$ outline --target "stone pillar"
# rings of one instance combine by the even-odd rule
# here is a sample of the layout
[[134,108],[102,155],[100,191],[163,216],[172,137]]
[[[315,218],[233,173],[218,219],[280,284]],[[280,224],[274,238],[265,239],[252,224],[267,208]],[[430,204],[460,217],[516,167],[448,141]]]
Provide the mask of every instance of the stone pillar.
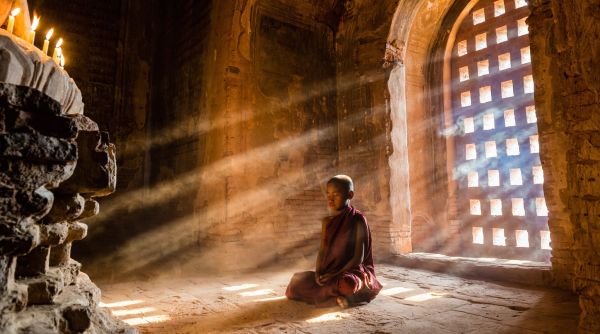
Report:
[[533,73],[536,82],[535,98],[540,138],[541,157],[545,180],[544,189],[549,211],[549,224],[552,240],[552,260],[554,277],[558,285],[571,289],[579,294],[581,311],[579,331],[583,333],[600,333],[600,207],[600,176],[598,172],[600,165],[600,67],[600,48],[598,16],[600,0],[535,0],[531,2],[532,14],[529,18]]

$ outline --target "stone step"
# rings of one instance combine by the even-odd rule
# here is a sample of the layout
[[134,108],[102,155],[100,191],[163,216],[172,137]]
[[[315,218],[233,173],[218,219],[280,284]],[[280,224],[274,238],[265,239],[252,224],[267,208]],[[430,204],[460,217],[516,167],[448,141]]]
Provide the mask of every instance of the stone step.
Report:
[[448,256],[447,255],[428,253],[408,253],[410,254],[399,255],[386,259],[384,262],[408,268],[421,269],[436,272],[446,273],[457,276],[467,278],[498,281],[522,284],[536,286],[552,286],[553,282],[551,270],[551,265],[548,263],[523,260],[517,260],[490,258],[475,258]]

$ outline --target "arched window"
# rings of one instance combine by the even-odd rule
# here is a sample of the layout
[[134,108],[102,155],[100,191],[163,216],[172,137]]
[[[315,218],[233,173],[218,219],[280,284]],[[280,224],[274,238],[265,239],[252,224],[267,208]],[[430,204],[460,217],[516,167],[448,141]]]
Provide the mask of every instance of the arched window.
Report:
[[537,125],[528,31],[526,20],[529,12],[526,0],[480,0],[460,24],[452,50],[450,65],[452,85],[452,120],[457,130],[454,140],[455,153],[453,171],[458,189],[456,199],[461,225],[462,249],[466,250],[466,255],[529,259],[549,259],[550,239],[547,222],[547,210],[542,186],[544,181],[540,162]]

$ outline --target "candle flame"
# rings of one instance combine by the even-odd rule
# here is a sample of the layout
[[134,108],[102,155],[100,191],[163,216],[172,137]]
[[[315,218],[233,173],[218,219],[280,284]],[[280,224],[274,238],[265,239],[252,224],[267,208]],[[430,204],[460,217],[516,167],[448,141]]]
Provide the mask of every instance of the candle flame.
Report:
[[14,17],[15,16],[19,14],[21,9],[20,8],[16,8],[12,10],[10,14],[10,15]]
[[54,30],[52,27],[50,30],[49,29],[46,35],[46,40],[48,40],[52,37]]
[[34,15],[34,17],[33,21],[31,25],[31,30],[34,31],[35,31],[39,23],[40,19],[41,18],[36,15]]
[[57,41],[56,46],[56,48],[60,48],[61,47],[63,43],[63,39],[61,38]]

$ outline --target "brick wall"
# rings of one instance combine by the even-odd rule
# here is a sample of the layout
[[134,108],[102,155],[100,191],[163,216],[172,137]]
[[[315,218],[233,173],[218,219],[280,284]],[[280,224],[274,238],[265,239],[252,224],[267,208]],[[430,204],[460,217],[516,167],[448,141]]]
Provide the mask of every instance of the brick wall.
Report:
[[213,125],[210,136],[206,138],[200,171],[202,189],[198,197],[196,210],[204,227],[200,228],[200,245],[206,249],[206,263],[212,262],[221,268],[240,269],[269,265],[277,261],[308,261],[312,264],[316,255],[321,218],[326,214],[326,204],[323,196],[322,181],[333,172],[337,148],[334,85],[335,70],[331,56],[333,48],[333,33],[330,28],[314,19],[312,5],[303,4],[301,8],[278,1],[249,2],[243,5],[228,1],[217,4],[212,14],[219,18],[211,37],[211,58],[207,74],[208,104],[208,120]]
[[85,113],[97,120],[101,128],[106,129],[113,133],[119,124],[111,123],[115,102],[115,90],[118,56],[117,48],[119,39],[121,16],[121,0],[94,1],[77,0],[69,1],[33,0],[29,2],[30,11],[38,12],[42,17],[36,38],[36,45],[42,45],[47,30],[51,27],[55,28],[52,47],[60,36],[65,40],[63,48],[66,59],[66,69],[82,91],[83,100],[86,106]]
[[[375,3],[368,1],[354,1],[348,3],[336,36],[337,86],[340,170],[354,178],[356,182],[357,193],[355,203],[366,215],[369,220],[373,236],[376,259],[380,259],[394,253],[410,250],[410,241],[403,243],[410,231],[409,200],[406,183],[391,184],[390,156],[394,151],[391,132],[392,118],[389,102],[388,81],[389,73],[382,67],[388,31],[397,5],[394,1],[383,1]],[[401,204],[395,218],[390,197],[397,199]],[[407,172],[407,165],[403,160],[399,168]]]
[[580,294],[581,318],[579,331],[583,333],[595,333],[600,331],[600,215],[597,209],[600,197],[598,191],[598,168],[600,164],[600,144],[597,138],[600,131],[600,53],[598,16],[600,1],[594,0],[576,1],[533,0],[531,6],[533,13],[528,21],[531,27],[532,49],[532,61],[536,83],[535,99],[540,115],[538,119],[542,162],[546,180],[544,188],[549,206],[549,224],[552,235],[553,271],[558,285],[572,289]]

